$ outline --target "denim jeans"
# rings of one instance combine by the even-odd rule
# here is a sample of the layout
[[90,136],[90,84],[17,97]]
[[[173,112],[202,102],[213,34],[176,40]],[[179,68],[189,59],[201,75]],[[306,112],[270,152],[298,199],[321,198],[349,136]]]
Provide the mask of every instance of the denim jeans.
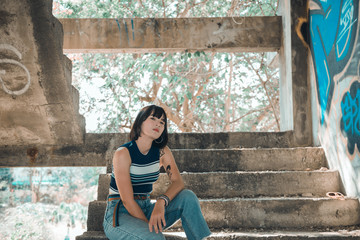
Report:
[[[182,190],[169,204],[165,209],[165,215],[166,225],[165,229],[174,224],[177,220],[181,219],[183,228],[188,240],[200,240],[210,235],[211,233],[203,216],[200,207],[199,200],[193,192],[189,190]],[[164,235],[161,232],[157,233],[149,231],[148,223],[130,215],[120,200],[111,200],[113,201],[108,201],[103,224],[105,235],[111,240],[120,240],[141,239],[145,240],[160,239],[165,239]],[[151,202],[149,198],[145,200],[135,200],[143,211],[148,220],[150,219],[155,203]],[[114,215],[114,211],[118,203],[119,210],[117,208],[118,214]],[[117,226],[114,227],[115,217],[117,217]]]

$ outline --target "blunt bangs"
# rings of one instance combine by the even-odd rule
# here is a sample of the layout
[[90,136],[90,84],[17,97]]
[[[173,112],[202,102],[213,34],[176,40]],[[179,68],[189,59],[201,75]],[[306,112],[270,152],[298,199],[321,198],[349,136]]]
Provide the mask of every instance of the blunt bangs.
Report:
[[162,119],[163,117],[163,119],[166,124],[167,120],[167,119],[165,111],[164,112],[163,108],[153,105],[156,106],[152,109],[152,113],[151,111],[153,117],[155,117],[159,119]]

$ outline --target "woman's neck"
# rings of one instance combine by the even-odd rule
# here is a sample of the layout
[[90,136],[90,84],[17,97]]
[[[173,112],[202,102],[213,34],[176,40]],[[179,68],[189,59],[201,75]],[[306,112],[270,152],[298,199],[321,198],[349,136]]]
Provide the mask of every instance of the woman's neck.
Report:
[[145,155],[148,153],[152,145],[152,140],[150,139],[145,138],[141,137],[139,137],[136,141],[136,143],[140,152]]

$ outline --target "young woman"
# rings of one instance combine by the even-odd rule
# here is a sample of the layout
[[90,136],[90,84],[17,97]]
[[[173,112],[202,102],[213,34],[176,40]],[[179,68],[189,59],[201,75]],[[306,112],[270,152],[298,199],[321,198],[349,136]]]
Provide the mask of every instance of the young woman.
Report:
[[[200,240],[210,235],[210,231],[202,215],[198,199],[192,191],[184,189],[184,184],[170,149],[167,147],[168,137],[166,112],[160,107],[153,104],[142,109],[137,116],[130,132],[130,142],[123,145],[115,152],[113,159],[113,171],[111,177],[110,190],[103,225],[105,234],[110,240],[131,239],[142,239],[146,240],[155,239],[165,239],[162,233],[163,229],[167,228],[174,224],[178,219],[182,219],[182,225],[188,239],[193,239]],[[160,167],[164,167],[171,182],[171,184],[165,193],[157,198],[156,204],[150,201],[150,193],[152,192],[153,184],[159,177]]]

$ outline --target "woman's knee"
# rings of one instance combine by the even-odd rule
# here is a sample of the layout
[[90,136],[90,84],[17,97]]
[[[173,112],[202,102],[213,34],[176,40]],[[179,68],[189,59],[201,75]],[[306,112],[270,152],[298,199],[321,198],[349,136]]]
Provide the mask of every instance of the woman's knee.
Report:
[[198,199],[195,193],[192,191],[188,189],[183,189],[179,194],[181,198],[182,198],[187,201],[194,202],[198,202]]

